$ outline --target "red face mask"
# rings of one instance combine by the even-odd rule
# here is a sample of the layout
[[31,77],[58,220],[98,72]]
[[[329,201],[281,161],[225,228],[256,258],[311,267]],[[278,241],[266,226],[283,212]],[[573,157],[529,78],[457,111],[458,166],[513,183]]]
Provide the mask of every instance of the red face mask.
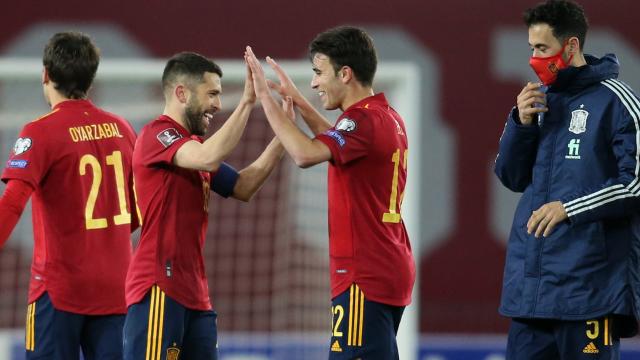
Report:
[[531,56],[529,63],[532,68],[544,85],[551,85],[556,81],[558,72],[563,69],[568,67],[573,57],[573,53],[566,63],[563,59],[562,56],[567,44],[566,43],[558,53],[549,57],[539,57]]

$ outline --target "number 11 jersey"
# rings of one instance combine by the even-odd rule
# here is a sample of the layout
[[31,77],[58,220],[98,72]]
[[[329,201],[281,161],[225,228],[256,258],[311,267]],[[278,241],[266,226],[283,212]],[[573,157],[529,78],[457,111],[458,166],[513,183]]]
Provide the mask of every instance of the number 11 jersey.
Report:
[[408,235],[400,213],[407,175],[408,144],[404,121],[389,105],[383,93],[366,98],[349,107],[338,119],[334,127],[316,137],[331,149],[332,159],[329,166],[328,184],[330,269],[331,275],[332,298],[336,297],[355,283],[362,289],[367,299],[393,306],[404,306],[410,304],[415,275],[415,266]]
[[46,291],[49,295],[56,309],[86,315],[125,314],[126,310],[124,294],[124,282],[132,250],[130,237],[131,229],[137,227],[136,207],[132,187],[131,161],[136,134],[128,122],[96,107],[88,100],[67,100],[56,105],[50,113],[25,125],[6,164],[2,177],[2,181],[21,180],[33,186],[32,205],[34,244],[28,302],[32,303]]

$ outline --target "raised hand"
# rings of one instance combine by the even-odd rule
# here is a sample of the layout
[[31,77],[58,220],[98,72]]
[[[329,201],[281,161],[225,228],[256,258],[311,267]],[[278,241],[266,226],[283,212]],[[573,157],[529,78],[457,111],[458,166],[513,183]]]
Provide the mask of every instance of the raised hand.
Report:
[[247,57],[245,53],[245,58],[246,72],[244,88],[242,98],[246,101],[250,103],[255,103],[256,99],[256,95],[254,87],[254,82],[251,69],[247,61]]
[[282,98],[282,108],[285,114],[291,121],[295,123],[295,114],[292,97],[288,96],[286,96]]
[[266,59],[267,63],[269,64],[276,74],[279,80],[279,84],[267,79],[267,83],[270,88],[276,91],[284,98],[289,95],[296,104],[302,97],[302,94],[297,88],[292,80],[284,71],[275,60],[267,56]]
[[524,125],[530,125],[533,121],[535,114],[547,112],[546,101],[545,94],[540,89],[541,84],[529,82],[517,97],[517,105],[519,113],[520,122]]
[[262,66],[253,52],[250,46],[246,46],[245,59],[251,71],[252,81],[254,89],[256,96],[261,97],[266,96],[270,96],[269,88],[267,84],[265,75]]

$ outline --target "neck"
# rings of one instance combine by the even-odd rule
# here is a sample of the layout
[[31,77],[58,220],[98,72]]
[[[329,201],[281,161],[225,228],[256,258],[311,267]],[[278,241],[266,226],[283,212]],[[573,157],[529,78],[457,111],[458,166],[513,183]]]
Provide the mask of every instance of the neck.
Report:
[[179,107],[176,105],[168,102],[165,106],[163,113],[163,115],[170,117],[172,119],[181,125],[183,128],[188,129],[186,122],[184,111],[181,107]]
[[582,52],[578,52],[580,53],[575,54],[572,60],[570,65],[574,66],[575,67],[580,67],[586,65],[587,65],[587,63],[583,53]]
[[52,109],[57,105],[62,102],[66,101],[71,100],[71,99],[61,94],[57,91],[51,91],[48,97],[49,103]]
[[374,91],[373,91],[372,87],[367,87],[356,85],[351,90],[353,91],[348,91],[340,107],[341,110],[344,111],[354,104],[362,100],[363,99],[374,95]]

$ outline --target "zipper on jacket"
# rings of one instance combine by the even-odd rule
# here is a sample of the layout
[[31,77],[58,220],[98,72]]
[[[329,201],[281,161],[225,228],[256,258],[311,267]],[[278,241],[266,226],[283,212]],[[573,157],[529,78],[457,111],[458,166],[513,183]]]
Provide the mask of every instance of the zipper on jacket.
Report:
[[[544,200],[543,205],[549,202],[550,193],[552,182],[552,177],[554,165],[556,144],[557,144],[558,133],[553,129],[554,134],[553,137],[552,146],[550,154],[551,159],[547,178],[547,189]],[[538,302],[538,298],[539,290],[541,282],[542,268],[542,261],[541,261],[544,244],[546,239],[543,235],[540,240],[536,239],[536,241],[540,241],[540,245],[537,256],[538,266],[538,278],[534,298],[534,302],[532,310],[532,315],[535,315]],[[553,122],[551,126],[555,125]]]

